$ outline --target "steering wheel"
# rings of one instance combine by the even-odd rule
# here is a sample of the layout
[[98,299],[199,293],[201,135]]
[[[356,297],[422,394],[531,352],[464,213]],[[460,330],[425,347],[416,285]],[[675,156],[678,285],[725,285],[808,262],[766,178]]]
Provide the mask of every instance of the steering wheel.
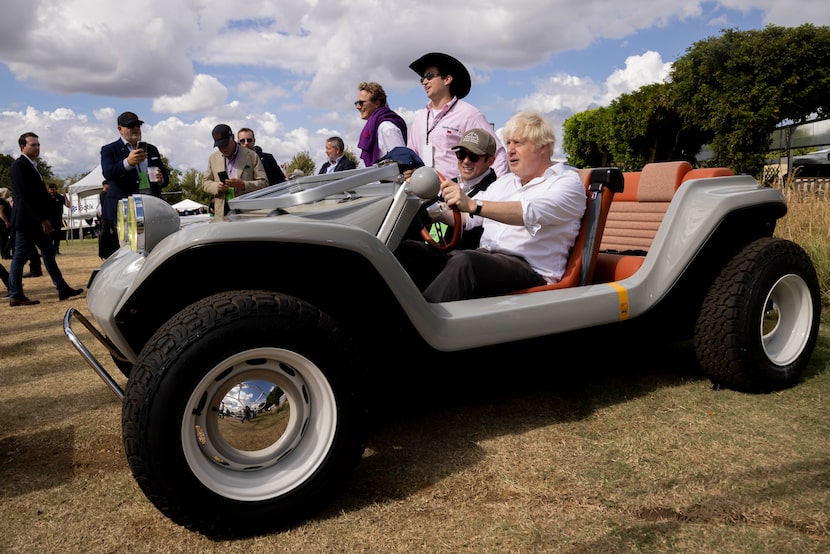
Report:
[[426,243],[433,248],[441,252],[447,252],[452,250],[457,247],[460,242],[462,231],[462,215],[456,206],[452,208],[454,220],[453,233],[449,238],[444,236],[439,226],[435,226],[438,230],[439,240],[435,240],[430,233],[428,225],[421,228],[421,236]]
[[[440,239],[436,241],[430,233],[430,228],[435,222],[423,225],[421,231],[421,237],[431,247],[442,252],[447,252],[457,247],[460,241],[462,231],[461,224],[462,219],[461,214],[457,207],[453,207],[454,224],[453,233],[449,240],[444,236],[440,225],[434,226]],[[440,183],[445,180],[443,175],[432,167],[421,167],[414,171],[409,183],[418,190],[417,194],[424,199],[434,197],[438,194]]]

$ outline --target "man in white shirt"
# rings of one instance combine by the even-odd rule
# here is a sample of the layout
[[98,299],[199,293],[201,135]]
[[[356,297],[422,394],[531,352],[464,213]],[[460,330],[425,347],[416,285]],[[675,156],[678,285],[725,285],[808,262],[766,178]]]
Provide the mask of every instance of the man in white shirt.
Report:
[[[421,241],[403,241],[395,254],[431,303],[498,295],[525,288],[558,282],[565,270],[570,249],[575,241],[586,205],[586,195],[583,183],[575,170],[561,163],[554,164],[551,159],[555,142],[555,135],[549,122],[536,113],[522,112],[512,117],[504,127],[505,145],[510,171],[472,199],[459,183],[449,180],[441,182],[441,193],[448,206],[462,211],[464,230],[483,227],[479,248],[472,250],[457,250],[448,254],[432,250]],[[443,220],[450,224],[452,214],[445,211]]]

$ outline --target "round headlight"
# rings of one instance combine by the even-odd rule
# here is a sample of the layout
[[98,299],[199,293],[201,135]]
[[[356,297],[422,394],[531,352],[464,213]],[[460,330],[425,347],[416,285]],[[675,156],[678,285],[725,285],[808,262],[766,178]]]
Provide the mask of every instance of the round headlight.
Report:
[[137,194],[129,197],[128,204],[126,228],[128,241],[132,250],[141,254],[148,254],[163,238],[180,229],[180,218],[177,211],[165,201],[153,196]]
[[[141,217],[141,225],[143,228],[143,202],[138,194],[128,197],[127,232],[127,234],[125,238],[133,251],[141,253],[139,246],[139,217]],[[139,209],[141,213],[139,216]]]
[[117,235],[119,241],[124,242],[128,239],[127,235],[128,203],[127,197],[119,200],[116,207],[117,215]]

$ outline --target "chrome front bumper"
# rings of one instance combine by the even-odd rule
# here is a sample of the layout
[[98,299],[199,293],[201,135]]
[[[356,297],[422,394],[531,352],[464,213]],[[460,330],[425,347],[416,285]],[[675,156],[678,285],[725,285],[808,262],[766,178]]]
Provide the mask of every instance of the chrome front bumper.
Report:
[[130,362],[107,337],[100,333],[88,319],[74,308],[69,308],[65,314],[63,324],[64,332],[69,340],[91,367],[108,386],[119,399],[123,401],[124,395],[124,391],[82,342],[71,328],[72,319],[73,317],[83,324],[86,328],[101,344],[105,346],[114,358],[126,362]]

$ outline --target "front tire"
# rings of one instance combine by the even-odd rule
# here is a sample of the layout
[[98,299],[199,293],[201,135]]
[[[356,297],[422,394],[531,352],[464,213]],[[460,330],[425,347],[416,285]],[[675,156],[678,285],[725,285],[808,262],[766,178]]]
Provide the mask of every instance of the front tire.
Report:
[[694,347],[703,372],[716,385],[749,392],[767,392],[789,387],[797,383],[813,352],[817,338],[821,310],[819,285],[814,267],[809,257],[801,247],[789,241],[772,237],[760,239],[748,245],[731,260],[716,279],[706,296],[695,326]]
[[[292,297],[261,291],[237,291],[208,297],[176,315],[156,333],[143,350],[127,384],[122,419],[125,448],[133,474],[146,495],[160,511],[177,523],[211,536],[247,535],[281,528],[307,515],[349,476],[362,455],[366,440],[366,408],[360,396],[365,378],[349,341],[326,314]],[[243,406],[254,406],[252,419]]]

